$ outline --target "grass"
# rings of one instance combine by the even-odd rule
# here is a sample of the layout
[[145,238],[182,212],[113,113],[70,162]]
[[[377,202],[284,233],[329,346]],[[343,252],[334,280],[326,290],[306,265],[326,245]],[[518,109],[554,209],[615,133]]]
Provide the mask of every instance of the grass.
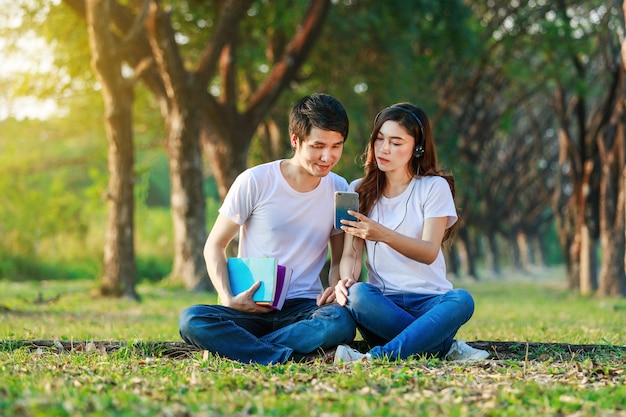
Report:
[[[137,288],[144,300],[138,304],[123,300],[93,300],[88,296],[93,283],[84,281],[1,283],[0,313],[0,416],[244,416],[457,416],[626,415],[626,359],[623,308],[626,303],[623,299],[594,299],[571,294],[564,287],[558,268],[530,277],[513,277],[503,281],[488,278],[483,282],[455,281],[455,285],[470,289],[476,300],[476,314],[460,331],[458,337],[470,341],[516,341],[509,356],[474,364],[450,363],[423,356],[400,362],[377,361],[336,367],[321,359],[310,362],[268,366],[244,365],[194,351],[176,359],[163,354],[158,342],[180,341],[175,324],[179,313],[187,305],[214,301],[215,297],[148,283]],[[61,354],[55,347],[34,349],[21,346],[17,341],[37,339],[68,341],[93,340],[125,341],[129,344],[109,353],[99,349]],[[562,347],[562,343],[599,345],[602,349],[573,353]],[[532,348],[525,342],[546,342]]]
[[626,345],[624,310],[626,306],[626,300],[613,298],[600,298],[587,297],[572,293],[566,289],[564,280],[556,279],[551,275],[540,278],[524,277],[501,283],[493,280],[468,284],[467,288],[474,295],[476,304],[474,316],[460,331],[459,336],[468,340],[512,340],[524,342],[529,341],[552,343],[594,344],[604,343]]

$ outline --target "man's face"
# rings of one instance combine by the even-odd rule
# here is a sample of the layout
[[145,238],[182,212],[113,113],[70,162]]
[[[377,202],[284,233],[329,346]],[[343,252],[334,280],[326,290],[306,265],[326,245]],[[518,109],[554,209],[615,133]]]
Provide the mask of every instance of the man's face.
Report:
[[295,135],[292,135],[292,141],[295,141],[295,158],[304,169],[311,175],[317,177],[322,177],[328,175],[340,159],[343,151],[344,138],[340,132],[324,130],[317,128],[312,128],[309,136],[300,143]]

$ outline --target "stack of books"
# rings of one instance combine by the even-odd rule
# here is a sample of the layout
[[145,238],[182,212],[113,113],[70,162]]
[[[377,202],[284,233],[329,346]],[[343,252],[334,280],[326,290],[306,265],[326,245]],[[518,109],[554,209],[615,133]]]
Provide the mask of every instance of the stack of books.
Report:
[[276,258],[228,258],[227,266],[232,294],[236,295],[249,289],[255,282],[260,281],[260,286],[254,294],[253,299],[257,304],[269,306],[274,309],[279,310],[283,307],[290,282],[291,277],[293,270],[282,265],[279,265]]

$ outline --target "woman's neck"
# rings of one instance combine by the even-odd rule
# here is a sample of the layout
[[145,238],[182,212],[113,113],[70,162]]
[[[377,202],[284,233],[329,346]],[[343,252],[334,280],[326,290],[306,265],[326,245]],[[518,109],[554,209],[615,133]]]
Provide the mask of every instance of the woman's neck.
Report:
[[406,173],[397,173],[399,174],[386,173],[387,179],[385,188],[383,192],[383,195],[388,198],[392,198],[402,194],[410,183],[413,177]]

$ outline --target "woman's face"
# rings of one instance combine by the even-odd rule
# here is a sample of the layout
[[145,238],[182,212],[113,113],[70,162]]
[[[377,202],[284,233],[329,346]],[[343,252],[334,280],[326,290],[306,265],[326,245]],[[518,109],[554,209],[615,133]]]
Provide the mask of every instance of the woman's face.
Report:
[[407,132],[405,128],[395,121],[387,120],[381,127],[374,144],[374,152],[379,169],[384,172],[391,172],[401,170],[407,170],[412,157],[415,146],[415,138]]

